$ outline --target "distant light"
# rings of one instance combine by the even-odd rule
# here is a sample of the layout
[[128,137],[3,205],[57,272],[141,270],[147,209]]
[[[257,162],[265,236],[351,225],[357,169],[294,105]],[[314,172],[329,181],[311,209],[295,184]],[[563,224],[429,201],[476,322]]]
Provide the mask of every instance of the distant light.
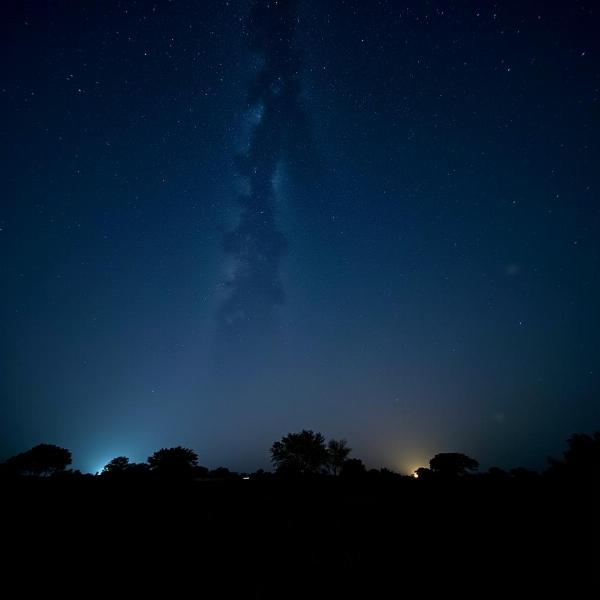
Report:
[[251,478],[248,476],[244,476],[243,478],[244,480],[248,480]]
[[105,460],[95,466],[93,473],[94,471],[95,475],[101,475],[104,470],[104,468],[108,465],[109,461]]
[[412,477],[415,478],[419,478],[419,475],[417,471],[415,471],[412,473]]

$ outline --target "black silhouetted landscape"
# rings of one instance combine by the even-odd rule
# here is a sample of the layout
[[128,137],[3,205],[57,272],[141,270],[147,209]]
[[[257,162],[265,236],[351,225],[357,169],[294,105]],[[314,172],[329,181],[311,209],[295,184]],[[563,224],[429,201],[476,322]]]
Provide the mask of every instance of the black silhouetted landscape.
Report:
[[421,577],[431,568],[441,576],[470,577],[473,572],[496,573],[502,584],[522,578],[531,579],[538,568],[564,570],[577,563],[582,575],[591,567],[593,555],[584,541],[597,534],[600,433],[572,435],[561,458],[548,460],[548,468],[541,473],[518,467],[508,471],[495,467],[481,473],[476,459],[461,453],[439,453],[430,459],[429,466],[407,476],[387,469],[367,469],[344,440],[326,440],[320,433],[305,430],[285,436],[271,445],[273,470],[239,474],[224,467],[210,470],[202,466],[195,450],[178,446],[158,450],[143,463],[133,463],[125,456],[115,457],[95,476],[71,469],[71,452],[53,444],[41,444],[8,459],[1,466],[3,496],[11,532],[5,539],[15,557],[23,557],[22,568],[35,565],[44,578],[62,563],[104,581],[123,577],[141,589],[167,582],[176,596],[192,584],[221,595],[212,597],[279,598],[394,597],[406,578]]

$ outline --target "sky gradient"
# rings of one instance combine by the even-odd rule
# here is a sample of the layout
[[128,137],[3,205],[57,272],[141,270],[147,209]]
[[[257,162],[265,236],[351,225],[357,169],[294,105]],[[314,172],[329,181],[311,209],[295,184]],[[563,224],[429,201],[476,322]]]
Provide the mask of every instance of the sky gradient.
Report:
[[1,264],[0,459],[44,441],[71,449],[75,467],[94,472],[118,454],[142,461],[157,448],[179,444],[196,449],[204,466],[251,470],[269,465],[269,445],[287,432],[307,428],[345,439],[366,464],[409,472],[442,451],[463,451],[487,466],[543,468],[546,456],[560,453],[569,434],[600,429],[600,197],[600,74],[599,11],[593,2],[512,2],[492,3],[320,1],[282,2],[9,2],[0,6],[2,143]]

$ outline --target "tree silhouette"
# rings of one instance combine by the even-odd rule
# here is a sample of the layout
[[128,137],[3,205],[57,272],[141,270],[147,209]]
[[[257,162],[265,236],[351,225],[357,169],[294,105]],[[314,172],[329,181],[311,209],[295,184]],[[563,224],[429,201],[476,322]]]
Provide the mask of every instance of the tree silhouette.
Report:
[[315,433],[311,430],[302,430],[301,432],[289,434],[273,444],[271,448],[271,459],[279,473],[304,475],[319,473],[328,464],[329,454],[325,443],[325,439],[321,433]]
[[347,445],[347,441],[344,439],[338,440],[332,439],[327,443],[328,459],[328,464],[333,475],[338,475],[341,469],[348,457],[352,449]]
[[563,454],[563,460],[549,459],[551,467],[551,473],[578,477],[579,478],[593,478],[600,479],[600,432],[596,432],[592,435],[584,434],[573,434],[567,441],[568,448]]
[[147,476],[149,469],[148,463],[134,463],[130,462],[129,458],[124,456],[117,456],[104,466],[100,474],[101,477],[121,482],[130,481],[139,481]]
[[475,459],[471,458],[464,454],[460,453],[438,453],[430,461],[430,467],[431,471],[439,475],[450,477],[455,477],[464,475],[469,471],[473,471],[479,469],[479,463]]
[[415,474],[416,478],[426,481],[431,478],[432,474],[433,474],[431,469],[424,467],[420,467],[416,469]]
[[194,478],[203,479],[203,478],[207,478],[209,475],[209,469],[203,466],[198,465],[194,467],[192,473]]
[[154,472],[162,476],[173,477],[191,477],[198,462],[198,456],[193,450],[179,446],[170,448],[163,448],[157,451],[148,458],[148,463],[152,472]]
[[564,455],[565,462],[569,468],[584,473],[598,475],[600,470],[600,432],[596,432],[593,436],[585,434],[574,434],[568,441],[568,447]]
[[366,468],[362,460],[355,458],[345,460],[340,470],[340,477],[349,478],[357,478],[365,476],[367,472]]
[[487,474],[487,478],[498,483],[504,483],[511,476],[505,470],[497,467],[490,467]]
[[237,473],[231,472],[228,468],[224,467],[219,467],[208,472],[209,478],[225,480],[230,479],[235,479],[239,477]]
[[510,476],[514,479],[522,482],[531,481],[537,479],[538,475],[535,471],[522,467],[511,468],[509,472]]
[[124,473],[128,471],[132,466],[130,462],[128,457],[123,456],[119,456],[114,458],[108,463],[104,467],[101,472],[102,475],[119,475]]
[[6,463],[9,469],[20,474],[47,477],[54,475],[62,471],[72,462],[71,453],[69,450],[52,444],[40,444],[32,448],[9,459]]

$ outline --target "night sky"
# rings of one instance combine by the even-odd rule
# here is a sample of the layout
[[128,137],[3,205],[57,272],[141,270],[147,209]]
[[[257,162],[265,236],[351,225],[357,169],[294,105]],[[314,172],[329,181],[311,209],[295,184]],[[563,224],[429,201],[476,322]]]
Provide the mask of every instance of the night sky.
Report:
[[303,1],[299,2],[195,1],[84,2],[7,0],[1,3],[1,152],[0,267],[2,272],[0,370],[0,459],[44,441],[71,449],[77,469],[95,472],[117,454],[141,461],[161,446],[183,445],[196,449],[202,465],[245,470],[269,467],[269,445],[284,434],[305,428],[344,438],[367,465],[409,472],[438,452],[463,451],[488,466],[543,468],[547,455],[559,455],[569,434],[600,429],[600,111],[600,6],[595,2]]

